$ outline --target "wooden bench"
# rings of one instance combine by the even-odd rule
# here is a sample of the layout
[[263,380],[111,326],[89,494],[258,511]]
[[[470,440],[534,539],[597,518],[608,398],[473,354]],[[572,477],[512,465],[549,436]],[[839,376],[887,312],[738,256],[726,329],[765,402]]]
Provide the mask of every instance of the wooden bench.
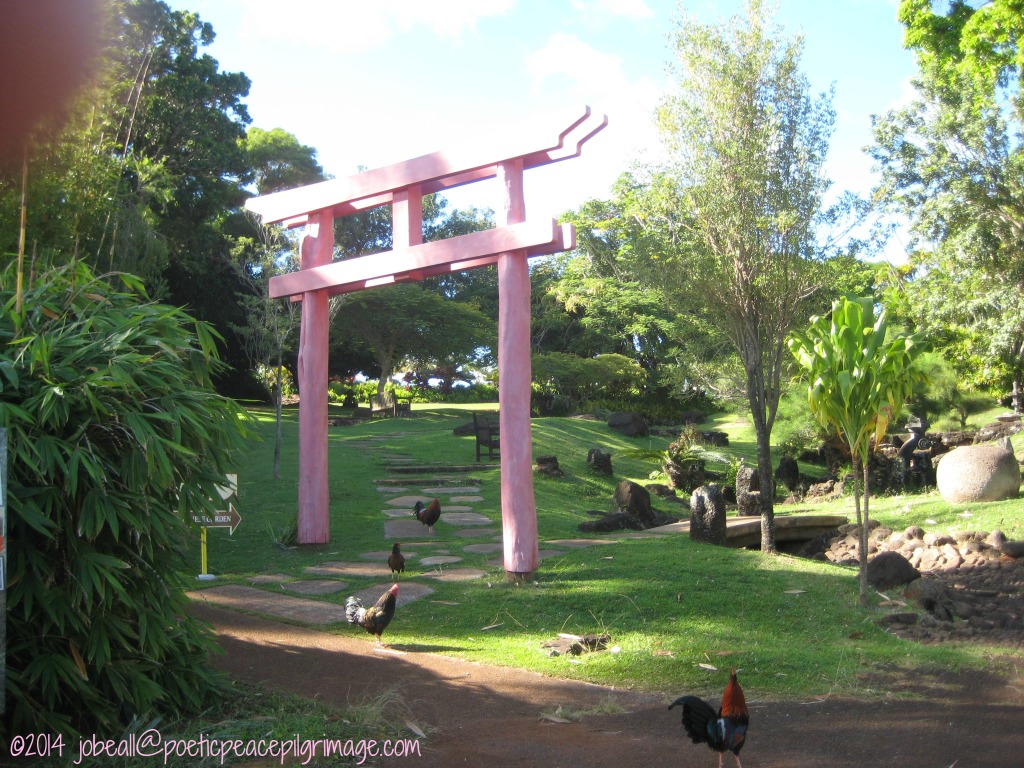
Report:
[[476,460],[480,461],[482,448],[487,448],[488,459],[500,454],[500,439],[498,417],[496,413],[493,417],[483,414],[473,413],[473,423],[476,445]]
[[396,416],[411,416],[411,409],[412,397],[407,395],[402,396],[395,397],[395,412]]
[[397,415],[396,402],[393,393],[387,392],[382,395],[373,395],[370,400],[371,412],[371,419],[376,416],[384,417]]

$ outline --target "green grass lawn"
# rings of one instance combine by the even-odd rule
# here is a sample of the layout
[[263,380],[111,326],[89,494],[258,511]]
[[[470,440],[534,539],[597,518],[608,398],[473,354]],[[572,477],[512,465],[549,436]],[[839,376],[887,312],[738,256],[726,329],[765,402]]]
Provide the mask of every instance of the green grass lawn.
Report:
[[[724,679],[699,665],[742,668],[744,687],[753,698],[823,695],[829,693],[884,695],[890,692],[866,689],[870,673],[878,669],[919,669],[980,664],[1006,648],[921,646],[890,636],[873,623],[886,609],[857,607],[856,570],[786,556],[693,544],[685,535],[631,540],[585,549],[568,549],[543,561],[534,581],[519,586],[506,582],[502,568],[485,564],[492,555],[462,554],[461,547],[475,540],[460,539],[442,522],[435,541],[418,551],[448,550],[465,558],[459,565],[484,568],[487,577],[469,582],[442,583],[421,577],[415,560],[410,560],[405,578],[431,585],[435,593],[402,608],[385,637],[394,647],[412,652],[435,651],[477,661],[521,667],[556,676],[655,691],[718,691]],[[386,476],[389,456],[406,455],[422,463],[473,464],[474,438],[455,438],[451,429],[470,419],[471,408],[422,407],[411,417],[329,429],[331,542],[323,546],[282,546],[282,533],[294,525],[296,511],[297,445],[296,411],[286,411],[281,480],[272,480],[273,420],[271,411],[256,411],[264,440],[254,443],[239,468],[241,524],[232,537],[217,529],[209,531],[209,567],[220,585],[268,572],[303,577],[305,568],[331,560],[357,560],[360,553],[384,549],[382,499],[373,482]],[[630,448],[664,448],[668,438],[627,439],[611,432],[602,421],[545,417],[533,421],[534,455],[556,455],[567,476],[562,479],[534,478],[541,549],[555,549],[544,540],[580,536],[576,527],[592,510],[612,511],[614,486],[624,478],[646,483],[655,463],[625,455]],[[931,530],[1000,528],[1011,538],[1024,538],[1020,501],[962,506],[947,505],[937,494],[872,499],[872,516],[897,529],[914,523]],[[614,652],[548,658],[540,646],[560,632],[611,634]],[[702,427],[729,431],[733,455],[754,456],[752,431],[737,416],[723,416]],[[485,500],[473,509],[500,521],[498,469],[474,471]],[[777,507],[776,514],[823,512],[854,515],[852,498],[817,506]],[[613,453],[614,478],[596,475],[585,463],[591,447]],[[328,629],[372,639],[343,623]],[[660,511],[686,514],[668,502],[655,500]],[[368,448],[367,438],[383,435],[389,438]],[[342,603],[348,593],[318,599]],[[194,547],[198,574],[198,542]]]

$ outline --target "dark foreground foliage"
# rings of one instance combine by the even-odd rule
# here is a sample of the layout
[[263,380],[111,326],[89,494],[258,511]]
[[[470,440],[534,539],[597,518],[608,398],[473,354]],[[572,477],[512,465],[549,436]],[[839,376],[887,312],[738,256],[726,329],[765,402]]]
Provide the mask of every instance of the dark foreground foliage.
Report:
[[191,513],[213,513],[220,505],[217,490],[248,430],[244,412],[214,391],[210,377],[220,367],[215,350],[215,332],[178,309],[148,301],[139,281],[125,274],[98,278],[79,262],[37,273],[18,308],[14,264],[0,274],[0,425],[9,429],[7,621],[7,705],[1,736],[29,732],[120,734],[132,719],[200,710],[218,686],[206,663],[212,644],[201,626],[186,616],[181,574],[187,546],[197,532],[190,522]]

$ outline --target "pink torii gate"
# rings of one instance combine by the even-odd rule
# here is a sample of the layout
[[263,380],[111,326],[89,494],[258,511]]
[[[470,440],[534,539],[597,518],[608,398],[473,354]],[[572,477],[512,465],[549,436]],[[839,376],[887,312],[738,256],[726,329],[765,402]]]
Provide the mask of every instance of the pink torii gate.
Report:
[[[547,117],[496,140],[489,133],[479,146],[464,144],[454,151],[437,152],[339,179],[249,199],[245,208],[259,215],[264,223],[306,227],[300,239],[300,271],[270,279],[270,297],[303,301],[298,357],[299,433],[298,541],[307,545],[329,541],[327,373],[329,296],[494,264],[498,269],[499,297],[498,342],[502,521],[505,571],[518,578],[536,571],[538,564],[538,536],[533,485],[530,416],[530,287],[527,258],[567,250],[575,246],[575,229],[550,218],[527,221],[523,189],[523,170],[580,155],[582,144],[606,126],[607,117],[593,115],[585,105]],[[503,210],[497,211],[497,228],[429,243],[422,242],[422,196],[496,176],[504,193]],[[393,218],[393,251],[334,262],[333,219],[391,203]]]

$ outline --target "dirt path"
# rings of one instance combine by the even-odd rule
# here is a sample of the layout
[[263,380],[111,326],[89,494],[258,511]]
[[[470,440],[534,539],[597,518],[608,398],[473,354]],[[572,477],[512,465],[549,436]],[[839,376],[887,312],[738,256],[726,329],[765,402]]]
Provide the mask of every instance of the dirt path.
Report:
[[[371,638],[342,636],[256,617],[215,606],[195,604],[193,614],[211,624],[225,653],[214,664],[233,677],[339,705],[359,703],[395,686],[412,719],[428,730],[421,757],[390,762],[427,768],[461,766],[540,768],[694,766],[714,768],[718,757],[702,745],[692,745],[685,739],[676,711],[665,711],[669,698],[554,679],[526,671],[470,663],[444,657],[445,648],[398,644],[393,654],[374,650]],[[833,698],[822,701],[778,702],[748,700],[753,723],[742,757],[745,768],[859,768],[863,766],[899,766],[903,768],[976,768],[1021,765],[1024,757],[1024,659],[1010,658],[996,662],[991,673],[935,674],[916,686],[921,700],[872,702]],[[563,704],[584,710],[605,703],[610,697],[625,710],[621,714],[594,715],[568,725],[541,720],[540,712]],[[908,680],[878,680],[878,687],[899,685],[906,691]]]

